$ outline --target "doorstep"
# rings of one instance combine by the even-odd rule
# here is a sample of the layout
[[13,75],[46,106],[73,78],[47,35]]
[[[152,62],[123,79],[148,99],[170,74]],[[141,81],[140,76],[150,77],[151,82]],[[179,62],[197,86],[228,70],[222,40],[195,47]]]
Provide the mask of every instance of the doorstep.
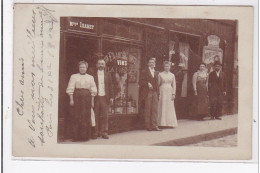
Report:
[[114,134],[109,135],[109,139],[105,139],[99,138],[95,140],[92,140],[84,142],[62,142],[62,144],[71,144],[94,145],[145,145],[168,146],[181,146],[196,143],[203,141],[209,140],[222,137],[229,135],[235,134],[237,133],[238,119],[238,114],[232,115],[226,115],[222,116],[222,120],[207,120],[203,121],[185,120],[178,120],[178,127],[174,129],[164,129],[161,131],[156,131],[136,130]]

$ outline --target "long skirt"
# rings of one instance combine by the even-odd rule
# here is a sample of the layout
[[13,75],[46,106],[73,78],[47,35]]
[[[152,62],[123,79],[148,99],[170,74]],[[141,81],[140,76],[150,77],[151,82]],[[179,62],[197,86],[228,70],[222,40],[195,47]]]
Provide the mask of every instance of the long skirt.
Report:
[[198,80],[196,84],[197,86],[197,93],[198,95],[193,97],[192,108],[190,114],[194,119],[202,119],[204,117],[209,115],[209,99],[207,93],[207,91],[206,80]]
[[91,95],[89,90],[85,89],[75,89],[73,96],[74,101],[73,112],[73,140],[76,141],[86,141],[91,138]]
[[174,103],[174,100],[172,100],[172,91],[173,89],[170,84],[163,84],[160,88],[160,95],[158,109],[158,126],[175,127],[179,126],[178,125],[177,120]]
[[198,94],[197,111],[197,115],[208,115],[209,113],[209,99],[207,93],[206,81],[197,81],[197,90]]

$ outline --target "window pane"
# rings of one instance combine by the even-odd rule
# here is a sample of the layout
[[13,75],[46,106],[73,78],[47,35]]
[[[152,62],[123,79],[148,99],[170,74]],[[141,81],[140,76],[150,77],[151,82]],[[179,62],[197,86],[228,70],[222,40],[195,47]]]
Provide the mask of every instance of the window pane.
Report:
[[116,35],[116,24],[113,23],[108,21],[104,21],[103,24],[103,33],[105,34],[112,35]]
[[138,86],[139,80],[140,65],[141,49],[139,48],[135,48],[133,47],[128,49],[128,92],[127,113],[130,114],[134,114],[138,113],[138,107],[139,89],[139,84]]
[[139,87],[138,89],[139,73],[140,63],[141,49],[134,47],[130,45],[116,42],[109,41],[105,40],[107,41],[103,41],[103,54],[105,55],[105,59],[107,66],[107,71],[111,73],[112,78],[114,87],[114,104],[109,106],[109,114],[133,114],[138,113],[138,101]]
[[141,41],[142,39],[143,34],[142,30],[139,26],[135,25],[128,24],[121,22],[117,22],[108,20],[104,20],[102,24],[103,24],[102,30],[104,34],[121,37],[123,38],[127,38],[136,40]]

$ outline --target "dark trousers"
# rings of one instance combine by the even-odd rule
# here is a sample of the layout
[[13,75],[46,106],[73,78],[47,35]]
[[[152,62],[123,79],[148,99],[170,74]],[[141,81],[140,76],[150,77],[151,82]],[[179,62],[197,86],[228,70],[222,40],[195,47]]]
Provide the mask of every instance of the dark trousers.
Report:
[[157,123],[158,111],[158,95],[156,91],[154,91],[150,90],[145,100],[145,127],[148,129],[153,129],[158,127]]
[[216,118],[221,116],[222,115],[223,99],[223,95],[221,94],[213,94],[215,95],[211,95],[209,96],[210,102],[210,111],[211,117],[216,117]]
[[74,101],[73,112],[73,139],[76,141],[85,141],[91,138],[91,95],[88,89],[75,89],[73,96]]
[[108,102],[105,96],[96,96],[95,99],[94,109],[95,113],[95,118],[96,122],[95,133],[97,135],[102,135],[107,134],[108,130]]

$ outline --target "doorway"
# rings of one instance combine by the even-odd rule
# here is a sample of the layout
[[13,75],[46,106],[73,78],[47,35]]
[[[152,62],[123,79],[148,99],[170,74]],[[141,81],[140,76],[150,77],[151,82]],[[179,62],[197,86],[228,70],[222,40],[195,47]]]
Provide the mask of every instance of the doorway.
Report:
[[65,33],[63,40],[63,52],[60,57],[59,82],[59,106],[58,110],[59,120],[59,130],[58,135],[62,135],[57,138],[62,140],[71,139],[72,135],[71,131],[72,125],[72,119],[70,111],[69,101],[69,97],[66,93],[66,89],[71,75],[77,73],[79,73],[78,68],[78,63],[83,60],[88,62],[88,69],[87,73],[91,74],[92,69],[95,67],[96,60],[94,55],[98,53],[100,49],[100,42],[97,38],[93,38],[79,35],[75,34],[71,34]]
[[177,117],[178,119],[189,118],[191,109],[193,96],[192,77],[194,73],[198,70],[198,66],[201,60],[200,52],[200,36],[185,34],[187,33],[170,32],[169,41],[169,55],[171,58],[171,60],[174,64],[172,71],[175,75],[176,81],[176,94],[175,105]]

